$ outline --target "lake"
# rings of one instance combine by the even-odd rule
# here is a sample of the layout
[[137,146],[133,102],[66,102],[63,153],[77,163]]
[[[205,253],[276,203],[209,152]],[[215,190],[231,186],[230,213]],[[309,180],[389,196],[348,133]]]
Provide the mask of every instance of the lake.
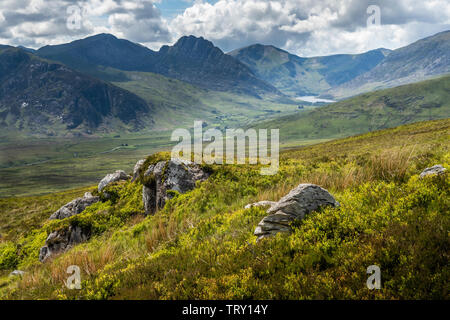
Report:
[[295,99],[299,100],[304,101],[312,103],[316,103],[320,102],[325,103],[332,103],[337,101],[326,99],[317,98],[316,96],[302,96]]

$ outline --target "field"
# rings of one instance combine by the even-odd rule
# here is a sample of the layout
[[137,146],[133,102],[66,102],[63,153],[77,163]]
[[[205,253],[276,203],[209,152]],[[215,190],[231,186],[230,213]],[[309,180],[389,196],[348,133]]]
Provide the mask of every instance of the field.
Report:
[[167,149],[171,145],[169,132],[151,132],[153,133],[133,134],[118,136],[72,139],[57,138],[47,139],[36,139],[10,138],[0,143],[0,174],[2,178],[0,182],[0,197],[5,197],[43,194],[80,187],[96,183],[108,173],[115,170],[121,169],[127,172],[131,172],[136,161],[154,152]]
[[[424,168],[437,164],[450,168],[450,119],[418,123],[284,151],[280,156],[280,172],[273,176],[260,176],[258,166],[242,165],[212,166],[213,175],[194,190],[171,200],[155,215],[144,218],[140,182],[126,182],[110,186],[107,190],[115,194],[114,199],[91,206],[81,214],[64,220],[50,222],[45,220],[50,212],[68,199],[86,191],[82,189],[54,195],[52,208],[48,208],[49,196],[0,200],[2,225],[7,225],[0,248],[0,265],[3,270],[0,279],[0,297],[11,299],[448,299],[449,267],[450,194],[449,174],[420,180],[418,176]],[[256,242],[253,232],[257,224],[266,214],[263,208],[243,209],[246,204],[260,200],[277,200],[298,184],[307,182],[315,183],[329,190],[340,203],[340,207],[313,213],[300,223],[293,225],[293,233]],[[75,224],[92,227],[94,235],[92,239],[42,264],[37,261],[37,254],[49,231]],[[80,265],[83,281],[81,290],[67,290],[63,283],[68,265]],[[382,290],[369,291],[366,286],[368,265],[379,265],[382,273]],[[8,278],[8,272],[18,268],[27,272],[22,278]],[[5,213],[29,211],[27,215]],[[21,221],[34,229],[23,228]]]

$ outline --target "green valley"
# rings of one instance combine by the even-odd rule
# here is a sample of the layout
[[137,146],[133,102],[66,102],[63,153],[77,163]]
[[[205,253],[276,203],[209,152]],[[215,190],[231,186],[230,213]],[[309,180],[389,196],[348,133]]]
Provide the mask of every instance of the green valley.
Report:
[[267,128],[280,128],[280,141],[285,147],[298,145],[299,141],[336,138],[348,136],[414,122],[435,119],[446,118],[450,117],[450,76],[444,76],[439,78],[402,86],[367,93],[335,103],[309,111],[258,124],[256,127]]

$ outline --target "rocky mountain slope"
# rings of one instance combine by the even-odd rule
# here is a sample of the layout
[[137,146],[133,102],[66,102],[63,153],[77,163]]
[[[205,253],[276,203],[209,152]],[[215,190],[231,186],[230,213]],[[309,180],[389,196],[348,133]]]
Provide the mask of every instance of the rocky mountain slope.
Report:
[[376,89],[392,87],[397,85],[415,82],[440,75],[450,73],[450,31],[445,31],[418,41],[405,47],[394,50],[382,61],[375,67],[369,71],[360,75],[348,82],[331,89],[327,94],[336,97],[340,98]]
[[64,134],[69,130],[86,133],[96,130],[115,130],[120,128],[130,130],[137,130],[152,122],[151,115],[152,107],[141,98],[125,90],[75,71],[61,64],[48,62],[18,48],[5,48],[0,51],[0,121],[2,130],[18,130],[30,133],[51,135],[58,134]]
[[281,49],[268,45],[255,44],[250,46],[232,51],[229,54],[248,66],[257,76],[273,85],[286,94],[293,96],[317,95],[327,90],[350,80],[373,68],[385,58],[389,51],[385,49],[379,49],[360,54],[343,54],[320,57],[306,58],[299,57]]

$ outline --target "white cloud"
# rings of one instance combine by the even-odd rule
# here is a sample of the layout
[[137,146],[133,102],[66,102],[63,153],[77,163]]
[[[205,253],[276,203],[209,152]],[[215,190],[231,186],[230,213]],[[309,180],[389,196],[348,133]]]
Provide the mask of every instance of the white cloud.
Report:
[[[247,0],[221,0],[213,5],[203,1],[197,2],[170,22],[170,31],[177,36],[188,34],[204,37],[212,41],[226,51],[255,43],[271,44],[303,56],[323,55],[337,53],[362,52],[380,47],[397,48],[418,39],[450,28],[450,2],[446,0],[429,0],[425,1],[403,0],[394,1],[384,0],[377,1],[361,0],[273,0],[269,1]],[[381,9],[381,26],[367,28],[367,7],[372,4],[378,5]]]
[[[151,45],[155,43],[159,44],[172,41],[167,27],[167,23],[161,16],[159,10],[154,6],[155,0],[61,0],[57,1],[47,0],[1,0],[0,5],[0,30],[6,30],[0,33],[0,43],[15,45],[19,44],[36,48],[44,45],[61,43],[104,32],[138,42],[143,42]],[[75,18],[74,13],[80,22],[80,28],[67,28],[67,20]],[[70,6],[76,6],[78,12],[66,11]]]
[[[323,55],[337,53],[361,52],[380,47],[396,48],[443,30],[450,29],[450,2],[446,0],[427,0],[423,1],[407,0],[220,0],[213,4],[200,0],[184,0],[191,5],[183,13],[174,17],[169,21],[164,18],[154,4],[162,0],[0,0],[0,43],[36,47],[70,41],[98,33],[105,32],[158,49],[161,45],[175,42],[180,36],[193,34],[207,38],[226,51],[255,43],[271,44],[303,56]],[[79,30],[69,30],[66,25],[68,16],[67,9],[71,4],[83,8],[82,24]],[[367,17],[366,8],[372,4],[378,5],[381,9],[381,26],[367,28],[366,23]]]

